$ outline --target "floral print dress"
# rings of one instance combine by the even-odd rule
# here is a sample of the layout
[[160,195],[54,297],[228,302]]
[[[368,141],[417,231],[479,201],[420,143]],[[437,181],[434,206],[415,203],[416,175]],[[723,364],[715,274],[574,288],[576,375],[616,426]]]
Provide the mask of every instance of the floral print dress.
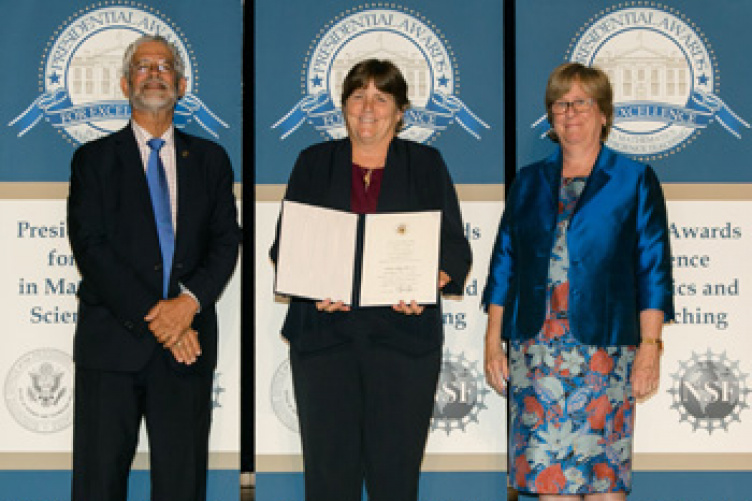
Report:
[[547,287],[547,313],[543,328],[533,340],[511,340],[509,354],[511,379],[509,401],[511,418],[509,468],[511,484],[519,491],[542,494],[585,494],[615,492],[629,492],[631,488],[631,459],[634,416],[634,403],[629,377],[636,350],[633,346],[598,347],[581,344],[570,330],[568,318],[568,274],[569,262],[566,241],[567,229],[574,209],[586,182],[586,178],[564,178],[560,190],[556,234],[550,260]]

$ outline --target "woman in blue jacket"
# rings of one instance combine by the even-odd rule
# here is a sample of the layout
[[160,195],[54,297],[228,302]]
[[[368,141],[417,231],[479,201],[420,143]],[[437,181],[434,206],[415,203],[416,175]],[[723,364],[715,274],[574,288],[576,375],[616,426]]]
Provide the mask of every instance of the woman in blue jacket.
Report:
[[483,300],[489,314],[485,345],[485,369],[488,382],[500,393],[508,392],[510,411],[509,471],[511,483],[519,491],[540,494],[540,500],[623,500],[631,488],[631,456],[635,400],[646,398],[658,389],[662,325],[673,318],[672,282],[666,209],[661,187],[652,169],[615,153],[604,145],[613,119],[613,93],[607,77],[601,70],[569,62],[552,71],[544,97],[553,140],[561,146],[552,156],[522,169],[511,187],[495,246]]

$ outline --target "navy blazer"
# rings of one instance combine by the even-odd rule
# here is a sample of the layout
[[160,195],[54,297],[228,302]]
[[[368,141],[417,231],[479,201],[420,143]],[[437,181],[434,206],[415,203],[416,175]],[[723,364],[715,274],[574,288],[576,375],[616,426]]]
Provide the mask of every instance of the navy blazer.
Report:
[[[78,290],[79,308],[74,344],[74,357],[78,366],[102,370],[137,371],[148,361],[158,344],[143,317],[162,297],[162,260],[155,221],[143,164],[131,125],[119,131],[81,146],[73,155],[68,208],[68,225],[70,242],[82,279]],[[217,323],[214,305],[235,267],[240,237],[233,187],[233,173],[226,151],[215,143],[174,130],[177,177],[177,226],[174,256],[169,288],[169,297],[178,296],[181,283],[197,296],[202,310],[194,317],[193,328],[198,331],[203,353],[196,363],[186,368],[175,363],[175,368],[191,371],[211,371],[215,367],[217,352]],[[173,360],[170,351],[163,350]]]
[[[447,294],[462,295],[465,281],[471,262],[471,251],[465,235],[455,189],[440,153],[431,147],[395,138],[389,146],[376,212],[402,212],[432,210],[442,210],[439,267],[453,279],[442,291]],[[407,353],[419,354],[438,348],[444,339],[440,304],[427,306],[421,315],[406,315],[395,312],[389,307],[354,308],[349,312],[324,313],[317,311],[313,301],[297,298],[291,298],[282,333],[299,352],[312,351],[347,342],[354,335],[367,335],[371,340]],[[351,140],[345,139],[316,144],[301,152],[289,179],[285,199],[344,211],[350,211],[352,164]],[[270,252],[271,260],[276,262],[279,230]]]
[[[674,314],[669,236],[665,203],[660,183],[650,167],[628,159],[603,146],[574,211],[567,232],[567,243],[570,261],[569,278],[569,319],[572,332],[583,343],[596,346],[637,345],[640,339],[639,312],[646,309],[662,309],[666,321],[672,321]],[[499,229],[483,299],[484,305],[495,304],[504,306],[502,335],[506,339],[529,340],[541,330],[545,317],[547,276],[556,227],[558,196],[562,173],[562,156],[560,149],[550,157],[522,169],[511,188]]]

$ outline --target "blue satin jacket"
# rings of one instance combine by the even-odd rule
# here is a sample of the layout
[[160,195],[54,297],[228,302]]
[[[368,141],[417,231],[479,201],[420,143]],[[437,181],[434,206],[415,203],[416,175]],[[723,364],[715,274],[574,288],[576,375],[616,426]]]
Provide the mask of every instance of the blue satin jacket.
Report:
[[[651,168],[622,156],[603,146],[575,209],[567,233],[569,259],[569,319],[572,332],[583,343],[596,346],[637,345],[640,339],[639,312],[646,309],[662,309],[666,323],[674,317],[669,237],[665,203],[659,180]],[[549,158],[527,166],[520,171],[509,193],[492,256],[489,274],[483,297],[483,305],[495,304],[504,306],[502,336],[506,339],[530,339],[539,332],[545,319],[547,278],[556,225],[558,196],[562,173],[562,157],[560,150]]]

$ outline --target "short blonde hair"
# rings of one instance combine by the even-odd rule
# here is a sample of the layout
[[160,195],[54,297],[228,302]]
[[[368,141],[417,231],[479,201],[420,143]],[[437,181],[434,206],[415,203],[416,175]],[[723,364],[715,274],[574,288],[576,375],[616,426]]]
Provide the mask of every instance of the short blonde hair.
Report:
[[[606,121],[601,131],[601,140],[605,141],[609,134],[613,121],[614,114],[613,97],[613,91],[607,75],[600,68],[586,66],[580,63],[570,62],[561,65],[554,69],[549,77],[545,93],[545,105],[549,123],[553,124],[552,104],[566,94],[572,87],[575,82],[580,83],[587,94],[595,100],[600,111],[604,114]],[[556,142],[560,142],[553,128],[548,133],[550,139]]]

